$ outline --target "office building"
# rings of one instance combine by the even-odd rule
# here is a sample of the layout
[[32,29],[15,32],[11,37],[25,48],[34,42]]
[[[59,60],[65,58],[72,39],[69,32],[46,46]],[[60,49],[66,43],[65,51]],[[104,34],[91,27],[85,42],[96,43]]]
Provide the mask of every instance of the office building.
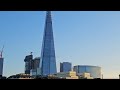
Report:
[[55,52],[54,43],[53,30],[52,25],[51,12],[49,11],[47,11],[46,16],[45,26],[43,40],[41,53],[41,57],[40,64],[41,74],[47,76],[45,75],[49,75],[57,73],[56,65],[56,61]]
[[25,64],[25,74],[30,74],[31,70],[36,71],[34,69],[40,68],[39,67],[40,61],[40,57],[37,57],[33,59],[33,56],[31,52],[31,55],[27,55],[24,60]]
[[4,58],[0,57],[0,77],[4,76],[3,75],[3,64]]
[[40,61],[40,57],[35,57],[37,58],[34,58],[32,62],[33,64],[33,68],[31,69],[35,69],[39,68]]
[[2,78],[3,74],[3,63],[4,59],[2,53],[3,55],[3,51],[4,45],[2,49],[0,52],[0,78]]
[[32,62],[33,66],[31,70],[30,71],[30,75],[33,76],[41,75],[40,72],[40,67],[39,69],[40,61],[40,57],[37,57],[33,59]]
[[101,78],[101,67],[97,66],[83,65],[76,65],[78,66],[74,66],[73,70],[76,71],[77,75],[80,75],[82,73],[90,73],[91,77],[96,78]]
[[30,72],[30,76],[35,77],[41,75],[41,69],[39,68],[35,69],[31,69]]
[[24,60],[25,64],[25,74],[30,74],[30,71],[33,67],[33,55],[29,55],[27,56],[26,56]]
[[2,49],[0,52],[0,78],[2,78],[3,74],[3,64],[4,58],[3,57],[3,53],[4,45]]
[[72,64],[69,62],[62,62],[64,63],[60,63],[60,72],[68,72],[72,70]]

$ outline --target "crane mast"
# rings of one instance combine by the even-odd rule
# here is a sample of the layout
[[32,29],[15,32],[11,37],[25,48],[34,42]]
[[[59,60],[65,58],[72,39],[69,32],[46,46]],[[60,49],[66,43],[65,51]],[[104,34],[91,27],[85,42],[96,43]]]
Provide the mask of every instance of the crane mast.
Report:
[[2,50],[0,52],[0,58],[2,58],[4,46],[3,44]]

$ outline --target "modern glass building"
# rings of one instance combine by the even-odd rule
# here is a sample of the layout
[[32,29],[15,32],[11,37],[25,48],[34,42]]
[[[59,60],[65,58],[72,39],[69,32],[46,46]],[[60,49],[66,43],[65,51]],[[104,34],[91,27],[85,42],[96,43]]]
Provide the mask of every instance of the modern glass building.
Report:
[[57,73],[56,65],[56,61],[55,52],[54,43],[53,30],[52,25],[51,12],[49,11],[47,11],[46,16],[45,26],[43,40],[42,44],[41,57],[40,65],[41,71],[41,75],[48,75]]
[[72,65],[70,62],[62,62],[64,63],[60,63],[60,72],[67,72],[71,71]]
[[74,66],[73,70],[76,71],[77,75],[79,75],[81,73],[86,73],[84,72],[89,73],[90,73],[91,77],[96,78],[101,78],[101,67],[96,66],[84,65],[76,65],[78,66]]
[[3,74],[3,64],[4,58],[0,57],[0,78]]

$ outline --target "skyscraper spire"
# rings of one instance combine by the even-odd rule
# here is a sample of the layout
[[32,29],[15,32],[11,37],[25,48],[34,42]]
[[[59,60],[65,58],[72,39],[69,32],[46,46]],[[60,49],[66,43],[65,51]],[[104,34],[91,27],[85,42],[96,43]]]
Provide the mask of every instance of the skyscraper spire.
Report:
[[57,73],[56,64],[56,59],[55,55],[54,42],[53,32],[52,23],[51,15],[51,11],[47,11],[46,14],[46,18],[44,32],[43,40],[42,45],[41,56],[41,60],[40,64],[41,72],[42,75],[48,75]]
[[46,14],[46,19],[49,19],[45,21],[49,22],[52,22],[51,17],[51,11],[47,11]]

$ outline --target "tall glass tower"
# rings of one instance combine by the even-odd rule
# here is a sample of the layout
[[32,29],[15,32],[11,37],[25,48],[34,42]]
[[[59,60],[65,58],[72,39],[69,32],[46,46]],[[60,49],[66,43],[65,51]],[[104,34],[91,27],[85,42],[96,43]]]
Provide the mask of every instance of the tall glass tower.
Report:
[[54,45],[54,40],[53,33],[52,24],[51,13],[52,12],[48,11],[46,13],[46,18],[44,32],[43,40],[42,44],[41,57],[41,61],[40,65],[41,71],[41,75],[49,75],[57,73],[56,64],[55,50]]

